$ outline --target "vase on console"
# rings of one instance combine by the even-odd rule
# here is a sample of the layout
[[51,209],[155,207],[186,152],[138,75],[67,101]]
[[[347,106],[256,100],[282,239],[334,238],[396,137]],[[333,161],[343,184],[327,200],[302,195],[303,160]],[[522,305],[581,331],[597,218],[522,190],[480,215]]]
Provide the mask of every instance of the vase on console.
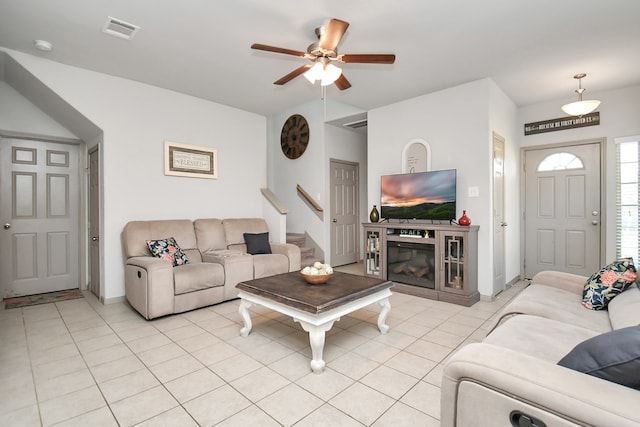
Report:
[[373,204],[373,208],[370,213],[370,221],[373,223],[377,223],[379,220],[379,213],[375,204],[374,206]]
[[466,210],[463,210],[463,214],[458,220],[458,224],[462,226],[468,226],[471,224],[471,220],[470,219],[466,214]]

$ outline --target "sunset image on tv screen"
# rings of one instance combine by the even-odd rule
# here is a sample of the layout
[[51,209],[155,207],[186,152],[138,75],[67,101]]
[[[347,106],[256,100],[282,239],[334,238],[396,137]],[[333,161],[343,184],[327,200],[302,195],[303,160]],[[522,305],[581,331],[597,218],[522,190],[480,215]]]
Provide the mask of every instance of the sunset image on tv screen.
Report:
[[389,219],[416,219],[449,220],[455,218],[456,190],[456,170],[443,170],[409,174],[386,175],[381,177],[381,217]]

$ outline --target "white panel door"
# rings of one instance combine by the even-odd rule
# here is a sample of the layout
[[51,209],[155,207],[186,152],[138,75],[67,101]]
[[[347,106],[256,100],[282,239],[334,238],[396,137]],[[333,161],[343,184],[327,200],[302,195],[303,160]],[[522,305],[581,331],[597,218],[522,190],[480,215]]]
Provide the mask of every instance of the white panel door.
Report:
[[88,199],[89,239],[89,263],[90,281],[89,288],[91,292],[99,298],[102,296],[101,289],[101,280],[100,261],[101,257],[100,250],[99,234],[100,228],[100,200],[99,177],[99,150],[97,145],[89,154],[89,172]]
[[79,288],[79,158],[79,147],[72,145],[19,139],[1,138],[0,143],[0,219],[3,225],[0,235],[0,241],[3,251],[0,261],[0,279],[4,298],[49,292],[59,290]]
[[331,209],[331,222],[330,226],[331,240],[331,264],[337,266],[355,263],[358,259],[358,231],[359,193],[358,164],[336,160],[331,160],[330,165]]
[[587,276],[598,270],[600,264],[601,201],[600,194],[600,143],[590,143],[586,144],[525,151],[525,277],[530,278],[537,273],[544,270],[562,271]]

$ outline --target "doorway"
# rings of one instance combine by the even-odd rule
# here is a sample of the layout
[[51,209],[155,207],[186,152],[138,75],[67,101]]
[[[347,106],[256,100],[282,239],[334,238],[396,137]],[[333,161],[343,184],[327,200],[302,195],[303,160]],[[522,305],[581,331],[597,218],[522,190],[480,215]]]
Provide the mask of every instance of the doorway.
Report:
[[525,175],[524,190],[524,277],[530,278],[542,270],[553,270],[588,276],[598,269],[601,263],[602,239],[601,157],[602,141],[596,141],[558,146],[524,149],[524,171]]
[[0,259],[0,277],[3,298],[30,295],[61,290],[80,288],[80,193],[80,144],[75,144],[16,138],[0,138],[0,200],[0,219],[3,225],[0,235],[0,244],[3,248],[3,255]]
[[89,152],[88,211],[89,261],[89,290],[96,296],[100,298],[102,294],[101,290],[100,247],[100,217],[99,213],[100,201],[100,183],[99,179],[100,175],[99,160],[99,145],[95,145]]
[[358,262],[359,237],[358,239],[359,197],[359,164],[340,160],[330,159],[330,176],[331,200],[330,207],[331,211],[330,238],[330,257],[332,266],[339,266]]
[[505,203],[504,176],[505,166],[504,162],[505,156],[505,139],[496,133],[493,133],[493,290],[492,295],[496,295],[505,289],[506,285],[505,258],[505,228],[507,225],[505,221]]

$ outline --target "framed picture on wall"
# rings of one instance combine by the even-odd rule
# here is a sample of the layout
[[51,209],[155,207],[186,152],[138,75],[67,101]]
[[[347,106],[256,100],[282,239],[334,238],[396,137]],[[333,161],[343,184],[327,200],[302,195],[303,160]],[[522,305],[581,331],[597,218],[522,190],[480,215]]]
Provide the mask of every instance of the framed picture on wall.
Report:
[[217,159],[217,150],[208,148],[176,143],[169,141],[165,141],[165,175],[182,176],[199,178],[216,179],[218,176]]

